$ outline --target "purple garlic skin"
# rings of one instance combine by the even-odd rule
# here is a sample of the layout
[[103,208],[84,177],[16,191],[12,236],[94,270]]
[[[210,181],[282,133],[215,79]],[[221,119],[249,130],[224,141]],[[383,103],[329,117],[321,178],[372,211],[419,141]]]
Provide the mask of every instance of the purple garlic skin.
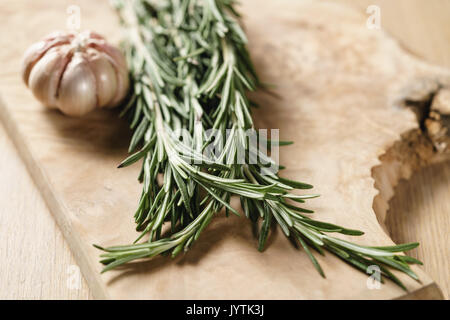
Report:
[[116,47],[109,45],[103,37],[96,33],[89,31],[85,31],[81,33],[71,33],[55,32],[29,47],[23,58],[22,73],[23,80],[38,100],[47,107],[58,109],[67,115],[77,117],[83,116],[96,108],[111,108],[116,107],[122,103],[128,93],[130,85],[126,60],[121,52]]

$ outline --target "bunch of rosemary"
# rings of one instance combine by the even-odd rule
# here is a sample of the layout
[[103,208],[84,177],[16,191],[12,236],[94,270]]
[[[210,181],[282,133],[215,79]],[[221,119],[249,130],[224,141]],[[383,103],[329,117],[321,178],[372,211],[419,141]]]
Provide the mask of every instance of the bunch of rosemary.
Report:
[[[276,222],[287,237],[301,245],[320,274],[324,274],[312,251],[322,254],[327,250],[365,273],[370,265],[378,265],[383,275],[405,288],[389,268],[397,269],[417,280],[417,276],[407,264],[421,262],[413,258],[395,253],[415,248],[418,244],[414,243],[385,247],[362,246],[330,236],[329,233],[362,236],[363,232],[311,219],[311,211],[295,205],[315,196],[293,194],[291,190],[313,188],[307,184],[285,179],[268,169],[275,163],[260,151],[251,148],[246,132],[254,127],[246,91],[254,90],[259,83],[246,47],[246,37],[237,21],[238,15],[233,7],[234,0],[115,0],[114,4],[118,11],[127,36],[124,46],[134,84],[133,94],[122,114],[129,114],[134,132],[129,149],[132,154],[119,167],[129,166],[139,160],[143,161],[140,177],[143,189],[135,217],[137,229],[141,234],[134,244],[107,248],[97,247],[105,252],[102,256],[106,271],[133,260],[170,252],[173,257],[182,251],[188,250],[217,213],[223,210],[240,215],[230,204],[231,195],[239,196],[244,214],[258,230],[259,250],[264,249],[271,224]],[[244,149],[246,160],[253,155],[258,157],[256,163],[238,163],[237,156]],[[206,152],[206,145],[212,145],[221,152]],[[225,139],[218,139],[209,134],[212,128]],[[170,222],[170,230],[163,229],[164,222]],[[184,133],[181,140],[178,133],[181,128]],[[145,241],[137,244],[144,236],[149,238]],[[272,145],[271,141],[267,140],[261,144]]]

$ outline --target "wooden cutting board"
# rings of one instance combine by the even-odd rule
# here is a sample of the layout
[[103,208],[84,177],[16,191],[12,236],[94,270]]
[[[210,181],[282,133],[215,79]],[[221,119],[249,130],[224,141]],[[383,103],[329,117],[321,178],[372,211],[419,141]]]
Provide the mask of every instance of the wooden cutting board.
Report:
[[[92,247],[93,242],[104,246],[129,243],[135,239],[133,215],[140,193],[140,186],[137,182],[138,166],[119,170],[115,168],[125,156],[130,134],[124,121],[119,120],[115,111],[96,112],[83,119],[72,119],[42,108],[20,80],[20,59],[26,47],[52,30],[66,28],[66,8],[74,1],[36,1],[14,0],[0,3],[0,18],[9,31],[1,39],[0,61],[10,61],[0,69],[0,116],[61,228],[95,297],[131,299],[155,298],[290,299],[386,299],[406,297],[440,298],[439,288],[419,267],[414,268],[421,278],[421,284],[401,275],[410,292],[409,296],[390,281],[377,290],[367,289],[367,277],[329,254],[319,258],[328,279],[323,279],[317,274],[304,252],[294,249],[279,231],[272,232],[267,250],[259,254],[247,220],[219,215],[188,254],[174,259],[160,257],[100,275],[99,252]],[[275,83],[278,97],[260,93],[254,97],[262,106],[254,115],[259,128],[280,128],[281,139],[296,141],[294,145],[282,149],[280,161],[289,168],[282,175],[313,183],[321,198],[309,202],[317,218],[366,231],[364,236],[352,239],[362,244],[389,245],[393,243],[383,230],[386,205],[399,178],[406,177],[418,166],[447,158],[446,136],[433,140],[427,134],[425,122],[433,99],[444,96],[450,80],[450,71],[427,65],[404,52],[394,40],[381,31],[367,29],[365,17],[337,4],[287,0],[267,1],[245,0],[241,9],[250,41],[251,52],[263,81]],[[104,34],[111,42],[118,42],[121,36],[116,17],[106,1],[76,1],[81,8],[83,28],[92,29]],[[413,107],[426,112],[424,118],[417,118]]]

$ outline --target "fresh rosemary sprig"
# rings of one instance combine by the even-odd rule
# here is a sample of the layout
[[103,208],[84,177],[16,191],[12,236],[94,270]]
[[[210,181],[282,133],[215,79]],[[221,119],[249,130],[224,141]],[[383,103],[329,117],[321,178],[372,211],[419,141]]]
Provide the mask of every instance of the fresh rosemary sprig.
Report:
[[[247,40],[236,19],[238,15],[233,7],[234,0],[115,0],[115,4],[127,35],[124,47],[134,85],[133,95],[122,113],[130,115],[131,127],[134,131],[129,150],[132,154],[119,167],[128,166],[140,160],[144,161],[139,179],[144,185],[135,218],[140,237],[131,245],[104,248],[95,246],[106,252],[102,256],[103,272],[135,259],[148,258],[165,253],[175,256],[182,251],[187,251],[216,214],[223,210],[240,215],[230,204],[231,195],[239,196],[244,214],[259,231],[259,251],[264,249],[271,224],[276,221],[286,236],[301,245],[320,274],[325,275],[311,249],[323,255],[326,249],[365,273],[370,265],[378,265],[383,275],[405,289],[404,285],[389,269],[397,269],[418,280],[408,264],[421,262],[413,258],[395,253],[415,248],[419,244],[411,243],[389,247],[371,247],[359,245],[333,237],[328,234],[362,235],[363,232],[311,219],[308,215],[311,211],[295,205],[317,196],[293,194],[293,189],[311,189],[311,185],[282,178],[270,169],[277,165],[259,149],[254,150],[248,138],[248,131],[253,129],[250,104],[245,92],[255,90],[259,83],[246,47]],[[238,156],[244,150],[246,163],[238,163]],[[258,145],[274,145],[274,142],[261,140]],[[164,222],[170,222],[170,230],[163,229]],[[212,145],[218,152],[207,152]],[[137,244],[144,236],[148,237],[147,241]],[[256,162],[249,161],[251,157],[256,157]],[[210,132],[219,132],[217,137]],[[180,140],[180,130],[184,133]]]

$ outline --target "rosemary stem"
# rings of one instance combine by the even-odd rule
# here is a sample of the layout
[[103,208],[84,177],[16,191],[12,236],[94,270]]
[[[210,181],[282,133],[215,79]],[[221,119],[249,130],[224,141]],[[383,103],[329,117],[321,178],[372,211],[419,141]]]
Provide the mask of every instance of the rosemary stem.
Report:
[[[130,117],[130,126],[134,131],[130,146],[130,153],[142,147],[122,162],[119,167],[124,167],[143,159],[139,179],[144,185],[137,209],[134,215],[140,235],[136,242],[150,233],[147,242],[117,247],[101,248],[105,271],[137,259],[150,258],[163,253],[171,253],[173,257],[192,246],[217,213],[223,209],[239,214],[230,204],[232,196],[239,197],[244,214],[258,230],[258,250],[263,250],[269,236],[271,224],[277,223],[287,237],[299,243],[321,276],[325,275],[310,248],[322,254],[327,251],[362,271],[374,264],[380,267],[384,275],[404,289],[402,282],[388,269],[395,269],[417,279],[409,264],[421,262],[413,258],[395,253],[416,248],[416,243],[382,247],[368,247],[330,236],[331,233],[358,236],[364,232],[309,218],[312,211],[301,207],[304,202],[318,195],[292,193],[294,189],[300,190],[313,188],[309,184],[284,178],[269,169],[276,162],[249,142],[246,131],[254,128],[247,91],[255,90],[259,82],[246,45],[247,40],[235,17],[234,0],[114,0],[124,28],[129,35],[125,40],[125,49],[134,86],[132,97],[122,113]],[[242,151],[247,158],[256,154],[256,163],[239,163],[238,158]],[[229,136],[214,140],[209,131],[230,132]],[[186,129],[187,139],[178,139],[173,134],[179,129]],[[208,146],[219,147],[219,154],[207,154]],[[171,229],[163,233],[163,223],[170,223]]]

